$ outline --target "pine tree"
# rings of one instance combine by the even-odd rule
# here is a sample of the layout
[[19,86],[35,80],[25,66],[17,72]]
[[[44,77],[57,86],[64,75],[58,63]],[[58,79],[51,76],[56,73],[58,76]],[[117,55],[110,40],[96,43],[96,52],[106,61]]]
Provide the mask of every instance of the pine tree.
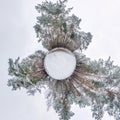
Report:
[[[60,0],[55,3],[46,1],[36,6],[36,10],[39,12],[39,16],[37,18],[37,22],[34,27],[37,34],[38,42],[42,43],[42,44],[49,52],[44,52],[40,50],[37,51],[33,54],[20,61],[18,57],[14,62],[12,59],[9,59],[9,67],[8,71],[10,76],[13,76],[8,81],[8,86],[12,86],[13,91],[14,90],[25,88],[28,93],[34,95],[37,91],[41,92],[41,88],[44,87],[48,91],[46,96],[48,107],[53,106],[56,112],[59,116],[60,120],[68,120],[75,114],[70,111],[71,105],[74,103],[78,104],[81,107],[90,106],[91,108],[92,114],[95,120],[101,120],[105,112],[112,116],[114,116],[116,120],[120,120],[120,67],[113,65],[113,60],[112,62],[109,56],[108,60],[99,59],[98,61],[92,61],[83,54],[82,50],[86,50],[91,41],[92,37],[91,33],[86,33],[82,31],[79,26],[81,20],[75,15],[70,15],[71,8],[66,9],[66,4],[67,0]],[[67,78],[63,80],[57,80],[50,76],[47,72],[45,68],[44,63],[45,58],[50,51],[55,50],[61,50],[65,52],[67,48],[75,56],[76,60],[76,67],[72,75]],[[77,51],[80,50],[80,52]]]

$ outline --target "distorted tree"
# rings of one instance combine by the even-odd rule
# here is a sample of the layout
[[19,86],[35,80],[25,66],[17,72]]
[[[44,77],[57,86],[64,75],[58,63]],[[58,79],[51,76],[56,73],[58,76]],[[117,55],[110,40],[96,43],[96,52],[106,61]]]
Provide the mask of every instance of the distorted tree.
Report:
[[36,10],[39,12],[39,16],[37,18],[37,22],[34,27],[37,34],[38,42],[42,43],[43,47],[46,48],[47,52],[40,50],[37,51],[33,54],[20,61],[19,58],[14,61],[11,59],[9,59],[9,70],[8,68],[9,73],[12,77],[8,81],[8,86],[11,86],[14,91],[21,88],[25,88],[29,94],[34,95],[37,91],[41,92],[41,88],[45,88],[47,92],[46,96],[48,107],[52,106],[58,114],[60,120],[69,120],[74,114],[70,109],[72,104],[75,103],[81,107],[90,106],[93,116],[97,120],[101,120],[105,112],[112,116],[114,116],[116,120],[120,120],[120,67],[113,65],[113,61],[109,59],[105,61],[102,58],[97,61],[92,61],[84,55],[82,51],[86,50],[91,41],[92,37],[91,33],[86,33],[82,31],[79,26],[81,20],[75,14],[71,15],[69,14],[72,8],[67,9],[65,4],[67,0],[62,1],[60,0],[55,3],[46,1],[36,6]]

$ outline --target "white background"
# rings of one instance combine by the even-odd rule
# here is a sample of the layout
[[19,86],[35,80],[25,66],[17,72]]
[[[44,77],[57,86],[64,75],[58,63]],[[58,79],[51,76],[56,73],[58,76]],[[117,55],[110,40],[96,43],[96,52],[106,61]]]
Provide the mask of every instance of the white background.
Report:
[[[41,2],[41,0],[0,0],[0,58],[0,115],[0,120],[58,120],[58,116],[52,108],[47,112],[46,102],[44,98],[44,94],[40,95],[39,93],[34,96],[28,96],[25,90],[11,91],[11,88],[7,88],[7,81],[9,77],[7,72],[8,64],[8,58],[12,58],[14,59],[19,56],[22,58],[32,53],[36,50],[41,49],[41,46],[37,42],[36,35],[34,31],[33,26],[35,25],[37,13],[35,9],[35,5]],[[82,52],[93,60],[95,59],[97,60],[100,58],[107,59],[110,55],[114,62],[114,63],[120,65],[120,7],[120,0],[69,0],[68,5],[69,6],[74,8],[72,12],[81,18],[82,18],[81,27],[83,31],[87,32],[91,32],[93,36],[92,42],[87,50]],[[91,113],[89,108],[80,109],[75,105],[71,108],[75,113],[74,117],[71,118],[71,120],[93,120]],[[106,114],[102,120],[115,120]]]

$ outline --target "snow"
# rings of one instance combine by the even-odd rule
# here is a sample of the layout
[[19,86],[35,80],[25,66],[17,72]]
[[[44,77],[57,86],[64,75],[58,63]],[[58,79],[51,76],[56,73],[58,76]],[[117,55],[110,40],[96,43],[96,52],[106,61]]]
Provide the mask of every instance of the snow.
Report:
[[54,49],[47,54],[44,61],[44,65],[45,69],[49,76],[57,80],[63,80],[71,76],[73,73],[75,69],[76,65],[76,59],[73,53],[67,49],[63,48],[56,48]]

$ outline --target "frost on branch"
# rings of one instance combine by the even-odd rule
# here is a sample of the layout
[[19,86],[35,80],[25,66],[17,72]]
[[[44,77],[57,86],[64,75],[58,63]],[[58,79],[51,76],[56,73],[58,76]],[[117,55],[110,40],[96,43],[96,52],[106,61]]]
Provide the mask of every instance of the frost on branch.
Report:
[[20,62],[19,63],[19,58],[15,60],[15,62],[11,59],[9,59],[9,67],[8,72],[9,70],[9,75],[13,76],[12,77],[8,82],[8,86],[12,86],[14,90],[22,88],[22,87],[27,89],[29,93],[33,94],[38,90],[40,91],[40,89],[38,89],[39,86],[42,82],[43,78],[44,80],[46,76],[43,65],[43,60],[45,55],[42,51],[39,51],[35,52],[35,54],[33,54],[24,59]]
[[[95,120],[100,120],[103,118],[104,112],[107,112],[109,115],[114,116],[115,120],[120,120],[120,67],[113,65],[113,61],[109,59],[105,61],[102,58],[97,61],[92,61],[80,52],[75,52],[75,50],[86,50],[91,41],[92,37],[91,33],[86,33],[80,30],[79,25],[81,21],[77,16],[73,15],[69,15],[72,8],[66,9],[65,3],[67,0],[62,1],[60,0],[56,3],[46,1],[36,6],[37,11],[39,12],[39,16],[37,18],[37,22],[34,27],[37,34],[38,39],[48,51],[45,53],[40,50],[20,61],[19,58],[14,61],[11,59],[9,59],[9,67],[8,72],[11,77],[8,81],[8,86],[11,86],[14,91],[21,88],[25,88],[29,94],[33,94],[39,91],[40,93],[42,87],[46,88],[46,97],[48,108],[52,106],[58,114],[60,120],[69,120],[74,114],[70,109],[73,103],[77,104],[80,108],[88,106],[91,107],[92,114]],[[72,75],[71,73],[67,78],[60,80],[55,77],[50,76],[49,72],[45,68],[45,58],[48,54],[53,52],[54,49],[58,54],[58,50],[64,53],[68,51],[72,53],[75,58],[76,63],[75,68]],[[69,59],[63,59],[66,55],[58,55],[61,59],[55,59],[56,67],[61,68],[63,64],[63,62],[70,65],[72,64],[71,61],[67,62]],[[52,58],[48,57],[47,64],[53,62],[54,54]],[[63,67],[59,72],[67,72],[67,70]],[[58,64],[58,60],[60,60],[60,64]],[[52,69],[54,66],[52,63]],[[53,70],[52,73],[56,73]]]
[[65,47],[73,51],[77,49],[83,50],[87,48],[91,41],[92,37],[93,36],[89,33],[86,33],[82,31],[80,31],[80,29],[79,25],[81,21],[81,19],[80,19],[75,15],[74,14],[70,16],[69,14],[72,9],[73,8],[70,8],[66,9],[66,5],[65,4],[66,0],[62,1],[60,1],[56,3],[48,2],[42,2],[42,4],[38,4],[36,7],[37,11],[40,13],[38,17],[37,18],[37,22],[35,26],[34,27],[37,34],[37,36],[39,39],[39,41],[42,41],[43,46],[49,50],[50,50],[56,47]]
[[48,76],[44,70],[43,63],[44,58],[46,54],[40,51],[38,51],[33,54],[19,62],[19,58],[14,63],[12,59],[9,60],[9,73],[12,77],[8,82],[8,86],[10,86],[15,90],[19,88],[26,88],[28,93],[33,94],[38,91],[40,92],[42,86],[47,88],[46,100],[47,98],[48,107],[53,106],[53,107],[58,114],[60,118],[60,120],[69,120],[71,116],[75,115],[70,110],[72,104],[75,103],[79,105],[81,107],[90,106],[93,114],[93,116],[96,120],[100,120],[103,116],[105,111],[110,115],[114,116],[116,120],[119,120],[120,116],[120,83],[120,67],[113,65],[113,62],[109,59],[105,61],[101,59],[98,61],[92,61],[84,55],[82,54],[74,53],[76,57],[77,63],[76,69],[73,74],[73,75],[66,79],[62,81],[56,80]]

